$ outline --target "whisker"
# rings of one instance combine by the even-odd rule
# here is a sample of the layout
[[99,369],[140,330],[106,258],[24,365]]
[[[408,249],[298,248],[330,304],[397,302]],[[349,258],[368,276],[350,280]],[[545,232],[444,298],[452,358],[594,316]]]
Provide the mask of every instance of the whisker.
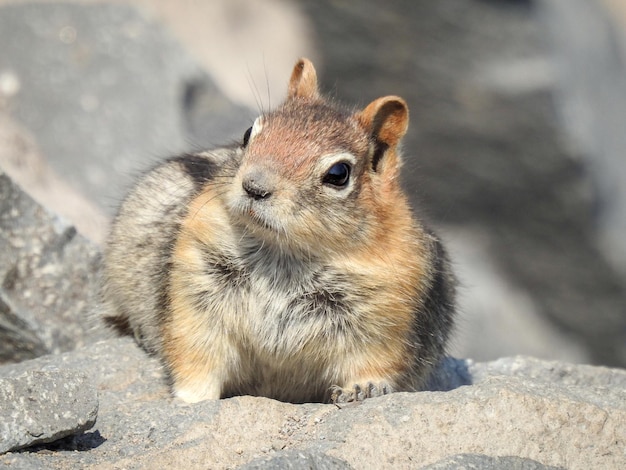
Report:
[[261,94],[254,79],[254,77],[250,68],[249,63],[246,63],[247,75],[247,81],[254,98],[257,108],[260,114],[264,114]]
[[224,191],[220,192],[215,192],[214,196],[206,200],[196,211],[192,216],[191,214],[191,218],[194,219],[199,215],[197,214],[203,210],[206,206],[216,200],[216,199],[221,197],[228,193],[228,191]]
[[271,92],[268,73],[267,74],[267,69],[265,53],[263,53],[263,68],[265,77],[266,87],[268,102],[268,109],[270,110],[272,109],[271,96]]

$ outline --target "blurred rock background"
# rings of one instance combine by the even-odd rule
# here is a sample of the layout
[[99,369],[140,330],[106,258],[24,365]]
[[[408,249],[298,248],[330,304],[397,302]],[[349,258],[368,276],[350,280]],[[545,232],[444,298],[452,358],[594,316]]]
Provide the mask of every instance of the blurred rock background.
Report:
[[[626,366],[626,155],[626,8],[620,0],[399,0],[394,2],[322,0],[316,2],[267,0],[193,1],[143,0],[36,2],[0,0],[0,167],[42,204],[74,223],[79,231],[101,244],[109,218],[136,174],[173,153],[237,140],[260,111],[281,102],[293,62],[302,55],[314,59],[323,89],[343,101],[361,106],[386,93],[404,96],[411,109],[412,126],[405,142],[407,188],[421,215],[445,235],[462,283],[461,314],[452,354],[484,360],[520,353],[551,359]],[[0,300],[5,303],[9,276],[4,277]]]

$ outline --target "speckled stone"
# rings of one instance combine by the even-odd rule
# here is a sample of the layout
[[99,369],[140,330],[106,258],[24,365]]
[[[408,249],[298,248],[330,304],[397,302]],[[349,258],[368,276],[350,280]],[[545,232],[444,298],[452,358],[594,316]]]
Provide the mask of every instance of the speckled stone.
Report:
[[97,294],[97,275],[99,255],[97,247],[78,234],[72,225],[47,211],[24,192],[0,169],[0,363],[15,362],[36,357],[48,353],[58,353],[73,349],[100,336],[95,322],[91,322],[87,313],[93,307]]
[[44,371],[31,370],[14,377],[0,377],[0,453],[23,448],[38,444],[52,442],[70,435],[80,433],[92,427],[96,420],[98,409],[97,390],[86,373],[52,368]]

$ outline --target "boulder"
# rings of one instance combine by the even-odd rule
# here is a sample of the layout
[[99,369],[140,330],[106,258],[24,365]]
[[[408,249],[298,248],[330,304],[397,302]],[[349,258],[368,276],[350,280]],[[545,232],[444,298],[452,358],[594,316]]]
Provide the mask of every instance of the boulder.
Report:
[[0,453],[52,442],[71,435],[79,434],[93,426],[96,420],[98,405],[96,390],[88,374],[60,369],[29,370],[19,375],[3,375],[9,371],[0,369]]
[[[475,468],[494,468],[498,464],[522,468],[619,468],[626,460],[624,449],[626,445],[626,370],[543,361],[525,357],[505,358],[488,364],[456,359],[447,359],[436,373],[441,391],[399,393],[339,407],[331,404],[290,404],[259,397],[238,397],[187,405],[169,397],[166,379],[158,362],[144,354],[131,340],[122,337],[60,355],[47,356],[2,368],[0,374],[15,376],[34,370],[65,370],[72,374],[88,371],[99,394],[98,420],[92,431],[37,453],[8,453],[0,458],[0,465],[89,468],[112,467],[155,468],[188,467],[235,468],[246,464],[251,468],[274,468],[278,465],[319,465],[323,468],[358,468],[381,467],[419,468],[436,464],[454,468],[454,461],[474,462]],[[78,448],[82,452],[65,452]]]
[[514,457],[493,457],[477,454],[460,454],[445,458],[436,463],[423,467],[422,470],[497,470],[505,469],[510,470],[555,470],[563,468],[561,467],[547,466],[533,460]]
[[99,255],[98,248],[78,234],[73,226],[66,221],[52,214],[36,203],[16,185],[0,170],[0,363],[20,361],[48,353],[56,353],[71,350],[101,336],[102,331],[98,329],[98,323],[91,321],[87,312],[93,310],[98,293],[97,283]]
[[275,456],[267,457],[261,457],[239,467],[238,470],[280,470],[284,469],[305,470],[348,470],[353,468],[345,461],[331,457],[323,453],[303,451],[288,450],[277,452]]

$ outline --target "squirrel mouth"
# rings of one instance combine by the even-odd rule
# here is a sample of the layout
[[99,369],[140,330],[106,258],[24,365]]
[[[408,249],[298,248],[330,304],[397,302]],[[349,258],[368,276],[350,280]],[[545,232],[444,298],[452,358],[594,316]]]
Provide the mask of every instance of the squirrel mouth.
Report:
[[228,205],[233,222],[254,234],[261,237],[268,236],[273,239],[278,235],[285,235],[287,226],[280,218],[280,212],[276,206],[271,201],[265,200],[255,200],[241,195],[238,195],[230,200]]
[[261,229],[276,234],[281,232],[280,228],[274,222],[274,218],[269,216],[262,211],[257,210],[249,204],[241,213],[241,217],[249,228],[256,229]]
[[254,223],[259,225],[268,230],[273,230],[273,228],[267,221],[264,217],[262,217],[256,212],[252,209],[248,209],[247,214],[248,218],[254,222]]

